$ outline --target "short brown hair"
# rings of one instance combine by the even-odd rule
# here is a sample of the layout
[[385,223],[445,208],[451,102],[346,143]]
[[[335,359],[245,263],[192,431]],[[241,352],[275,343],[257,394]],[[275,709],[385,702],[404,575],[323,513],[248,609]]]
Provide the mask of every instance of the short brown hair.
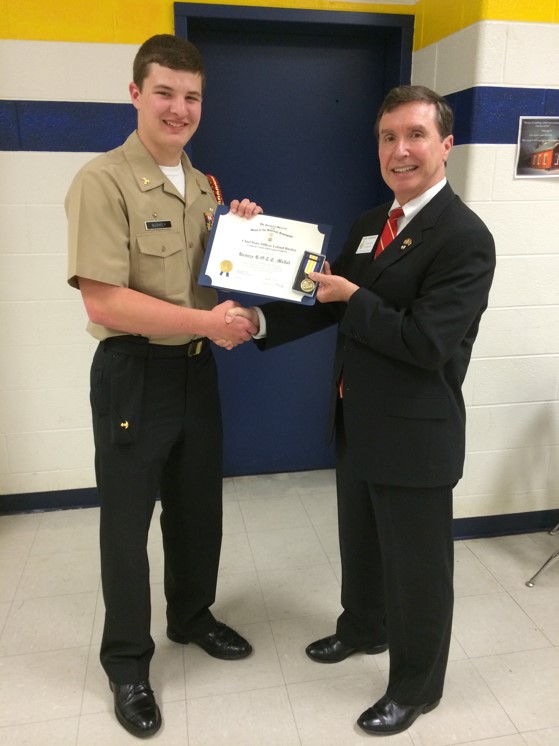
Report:
[[390,90],[380,107],[375,124],[375,134],[378,140],[380,120],[384,113],[391,112],[399,106],[403,104],[417,101],[429,103],[435,105],[437,126],[442,140],[452,134],[454,121],[454,117],[453,112],[446,100],[434,91],[424,86],[416,85],[401,85]]
[[133,81],[141,91],[144,80],[149,74],[149,66],[153,63],[175,70],[185,71],[200,74],[203,87],[205,83],[205,76],[203,60],[199,50],[189,41],[170,34],[159,34],[151,37],[142,44],[135,57],[133,65]]

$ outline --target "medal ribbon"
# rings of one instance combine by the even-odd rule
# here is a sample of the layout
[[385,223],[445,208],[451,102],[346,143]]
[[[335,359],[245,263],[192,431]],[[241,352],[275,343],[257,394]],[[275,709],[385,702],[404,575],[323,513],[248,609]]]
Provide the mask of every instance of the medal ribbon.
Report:
[[304,272],[307,276],[310,272],[313,272],[316,267],[318,259],[318,257],[314,255],[310,255],[304,268]]

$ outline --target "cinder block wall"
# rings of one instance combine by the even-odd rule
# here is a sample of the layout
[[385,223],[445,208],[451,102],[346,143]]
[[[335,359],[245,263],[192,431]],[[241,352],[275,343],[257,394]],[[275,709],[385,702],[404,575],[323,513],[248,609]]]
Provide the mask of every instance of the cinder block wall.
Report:
[[[391,3],[253,2],[238,4],[416,15],[412,80],[434,88],[461,106],[471,105],[471,125],[451,157],[447,174],[454,188],[486,221],[496,237],[498,260],[496,280],[465,386],[469,422],[466,473],[455,494],[456,517],[471,517],[542,510],[559,507],[559,179],[514,180],[515,143],[510,133],[518,128],[518,115],[559,115],[559,0],[539,2],[495,0],[404,0]],[[79,296],[65,285],[66,233],[63,199],[73,174],[93,153],[4,150],[0,150],[0,364],[0,494],[21,496],[22,506],[30,493],[63,491],[94,486],[93,453],[88,397],[88,371],[94,344],[84,330],[85,316]],[[155,32],[173,32],[173,0],[140,0],[132,6],[125,0],[103,0],[87,3],[53,0],[47,5],[30,0],[5,0],[0,25],[0,101],[78,101],[126,103],[131,64],[139,43]]]

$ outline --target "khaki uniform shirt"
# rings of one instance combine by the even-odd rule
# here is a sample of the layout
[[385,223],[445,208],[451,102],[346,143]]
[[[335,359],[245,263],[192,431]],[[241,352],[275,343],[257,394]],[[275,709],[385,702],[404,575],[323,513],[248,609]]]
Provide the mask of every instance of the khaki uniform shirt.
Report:
[[[127,288],[188,308],[209,310],[217,304],[217,292],[197,283],[216,203],[211,187],[205,175],[193,168],[187,156],[183,152],[182,163],[185,172],[186,198],[182,197],[158,166],[134,131],[122,146],[95,158],[83,167],[73,181],[66,198],[65,204],[69,227],[68,246],[68,282],[73,287],[79,288],[79,277]],[[129,333],[88,322],[88,331],[98,340]],[[183,344],[193,339],[192,335],[177,335],[170,337],[151,337],[150,342],[161,344]]]

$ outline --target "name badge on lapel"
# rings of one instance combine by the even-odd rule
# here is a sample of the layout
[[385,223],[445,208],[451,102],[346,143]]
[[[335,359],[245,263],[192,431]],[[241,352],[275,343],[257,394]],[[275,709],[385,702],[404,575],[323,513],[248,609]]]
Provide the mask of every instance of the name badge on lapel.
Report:
[[146,231],[164,229],[172,228],[172,224],[170,220],[154,220],[152,221],[145,221],[145,227]]
[[371,253],[374,246],[378,238],[378,233],[377,235],[367,236],[362,237],[361,241],[358,247],[357,246],[356,254],[367,254]]

